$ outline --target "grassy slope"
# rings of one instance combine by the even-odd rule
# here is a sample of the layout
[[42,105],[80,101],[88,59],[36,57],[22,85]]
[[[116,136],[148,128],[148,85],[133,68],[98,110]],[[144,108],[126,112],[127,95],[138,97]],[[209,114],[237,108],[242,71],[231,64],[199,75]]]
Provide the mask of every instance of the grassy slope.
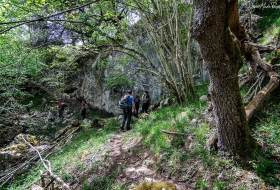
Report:
[[264,36],[265,37],[261,38],[261,44],[272,45],[270,44],[275,45],[276,38],[280,31],[280,13],[279,9],[265,8],[267,9],[261,9],[256,12],[256,14],[257,14],[263,18],[259,19],[257,23],[261,32],[263,32]]
[[[262,18],[257,21],[257,24],[259,28],[259,33],[263,33],[263,37],[259,39],[259,43],[266,45],[271,45],[275,46],[278,40],[278,44],[280,41],[280,13],[279,8],[275,9],[271,8],[265,8],[267,9],[262,9],[258,10],[255,14],[256,14],[262,17]],[[271,51],[273,52],[266,53],[263,55],[264,59],[268,61],[269,62],[273,61],[273,64],[279,64],[280,62],[280,58],[279,60],[280,54],[280,50],[276,51],[278,52]],[[274,61],[276,60],[272,60],[276,58],[278,60]]]
[[[137,122],[131,132],[125,134],[123,138],[124,142],[131,137],[136,138],[143,136],[142,141],[146,148],[152,150],[155,163],[151,167],[163,176],[169,176],[174,179],[183,181],[193,187],[200,189],[208,188],[213,189],[249,189],[253,187],[280,187],[279,180],[279,153],[280,147],[279,120],[278,122],[280,105],[274,103],[279,102],[280,96],[276,92],[264,105],[252,120],[251,125],[253,134],[262,145],[263,149],[256,153],[255,159],[251,161],[251,165],[244,169],[240,165],[230,158],[220,158],[215,151],[209,152],[205,145],[206,141],[215,131],[214,124],[209,125],[208,121],[209,115],[202,114],[207,107],[207,102],[195,99],[186,105],[165,107],[163,109],[150,113],[148,119]],[[111,135],[118,133],[119,123],[114,120],[112,120],[102,129],[87,129],[76,134],[73,139],[49,158],[52,164],[53,172],[61,176],[64,180],[73,184],[80,182],[81,189],[124,189],[131,184],[123,184],[117,180],[118,174],[123,166],[119,165],[117,169],[100,177],[94,170],[101,165],[106,165],[106,154],[109,150],[104,148],[108,141]],[[31,183],[40,183],[38,172],[39,168],[31,169],[19,178],[12,184],[5,187],[5,189],[27,189]],[[94,158],[90,162],[80,161],[79,154],[85,150],[89,151]],[[161,130],[184,132],[188,136],[184,137],[164,134]],[[206,93],[206,87],[200,90],[201,94]],[[91,178],[91,182],[86,181]]]

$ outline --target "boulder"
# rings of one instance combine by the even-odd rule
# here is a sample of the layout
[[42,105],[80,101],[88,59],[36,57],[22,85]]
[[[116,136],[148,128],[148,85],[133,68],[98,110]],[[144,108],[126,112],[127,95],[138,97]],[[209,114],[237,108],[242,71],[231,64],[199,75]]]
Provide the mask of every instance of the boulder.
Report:
[[146,113],[142,113],[139,117],[139,119],[146,119],[148,116],[148,114]]
[[135,188],[132,190],[164,190],[162,189],[167,190],[176,190],[176,188],[175,184],[168,182],[148,182],[144,181]]
[[162,102],[162,106],[169,106],[173,104],[174,102],[172,99],[168,98],[167,98]]
[[16,136],[13,142],[15,144],[25,144],[25,140],[24,142],[23,138],[32,145],[34,146],[38,144],[38,140],[35,136],[28,134],[20,134]]
[[176,119],[180,121],[187,118],[188,114],[187,112],[183,112],[179,113],[176,117]]
[[74,120],[71,122],[71,126],[74,127],[78,127],[79,125],[79,121],[78,120]]
[[91,153],[90,152],[86,150],[85,150],[81,152],[79,156],[80,159],[82,160],[87,156]]
[[200,97],[199,100],[202,101],[207,101],[208,99],[207,95],[204,95]]
[[11,141],[20,133],[24,131],[24,128],[21,126],[2,126],[0,129],[0,147],[4,144]]
[[13,144],[9,146],[0,150],[0,173],[2,173],[13,165],[17,163],[22,163],[26,158],[27,157],[22,155],[28,153],[28,146],[25,144]]
[[30,187],[30,190],[43,190],[46,189],[40,186],[41,185],[34,184]]
[[107,121],[105,119],[97,117],[94,117],[91,124],[91,127],[96,128],[102,127],[102,126],[106,125]]
[[156,103],[152,105],[151,105],[149,109],[152,111],[153,111],[159,108],[160,106],[160,102],[158,102]]

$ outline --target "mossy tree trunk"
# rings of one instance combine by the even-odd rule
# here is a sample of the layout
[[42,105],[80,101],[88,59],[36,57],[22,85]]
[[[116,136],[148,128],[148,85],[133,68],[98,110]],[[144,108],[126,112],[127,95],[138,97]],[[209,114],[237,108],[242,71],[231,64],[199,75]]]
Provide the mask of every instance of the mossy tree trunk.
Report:
[[[230,19],[239,19],[237,18],[233,18],[231,13],[233,6],[231,2],[218,0],[211,0],[207,1],[201,0],[194,1],[195,11],[192,33],[194,37],[198,42],[200,47],[201,53],[210,76],[210,84],[209,91],[215,115],[218,135],[218,147],[220,155],[225,155],[227,154],[244,158],[250,156],[256,145],[255,141],[250,134],[245,112],[239,88],[238,79],[238,72],[242,66],[243,62],[240,52],[230,33],[229,26],[232,28],[237,28]],[[242,35],[239,32],[237,36]]]

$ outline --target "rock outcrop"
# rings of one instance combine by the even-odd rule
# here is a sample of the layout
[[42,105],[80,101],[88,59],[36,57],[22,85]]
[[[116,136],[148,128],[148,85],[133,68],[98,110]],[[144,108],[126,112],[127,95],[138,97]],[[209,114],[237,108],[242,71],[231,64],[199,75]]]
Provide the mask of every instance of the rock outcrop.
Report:
[[[31,160],[36,161],[38,158],[37,152],[33,149],[35,149],[41,153],[47,151],[56,146],[61,142],[66,139],[72,138],[72,134],[79,130],[80,128],[79,122],[76,120],[71,121],[71,125],[61,129],[54,135],[54,139],[49,139],[49,141],[44,137],[36,137],[32,135],[28,134],[18,134],[9,145],[4,148],[0,148],[0,178],[2,173],[5,174],[5,172],[13,166],[17,165],[22,164],[27,160]],[[34,148],[30,148],[30,143],[34,147]]]
[[92,69],[84,75],[81,88],[80,95],[84,99],[94,108],[100,109],[112,114],[117,115],[121,114],[122,110],[118,106],[118,102],[128,89],[132,89],[133,94],[137,94],[141,97],[143,93],[143,90],[148,90],[151,98],[152,102],[155,102],[167,95],[164,89],[152,78],[147,73],[141,72],[136,72],[135,68],[141,66],[136,63],[131,63],[132,66],[120,68],[116,68],[115,58],[110,56],[109,61],[107,68],[103,70],[102,74],[104,78],[108,78],[112,72],[118,69],[125,73],[130,77],[129,80],[134,83],[133,87],[125,86],[121,86],[107,87],[105,82],[100,78],[100,71],[96,69]]

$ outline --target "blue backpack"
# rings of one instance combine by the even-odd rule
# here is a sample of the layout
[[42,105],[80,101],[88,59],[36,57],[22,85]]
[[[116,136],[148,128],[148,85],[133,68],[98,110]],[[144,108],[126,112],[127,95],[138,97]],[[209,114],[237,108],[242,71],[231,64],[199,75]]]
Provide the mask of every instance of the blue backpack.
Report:
[[119,104],[119,108],[124,109],[132,107],[128,104],[128,103],[130,95],[128,94],[126,95],[124,95],[121,99]]

